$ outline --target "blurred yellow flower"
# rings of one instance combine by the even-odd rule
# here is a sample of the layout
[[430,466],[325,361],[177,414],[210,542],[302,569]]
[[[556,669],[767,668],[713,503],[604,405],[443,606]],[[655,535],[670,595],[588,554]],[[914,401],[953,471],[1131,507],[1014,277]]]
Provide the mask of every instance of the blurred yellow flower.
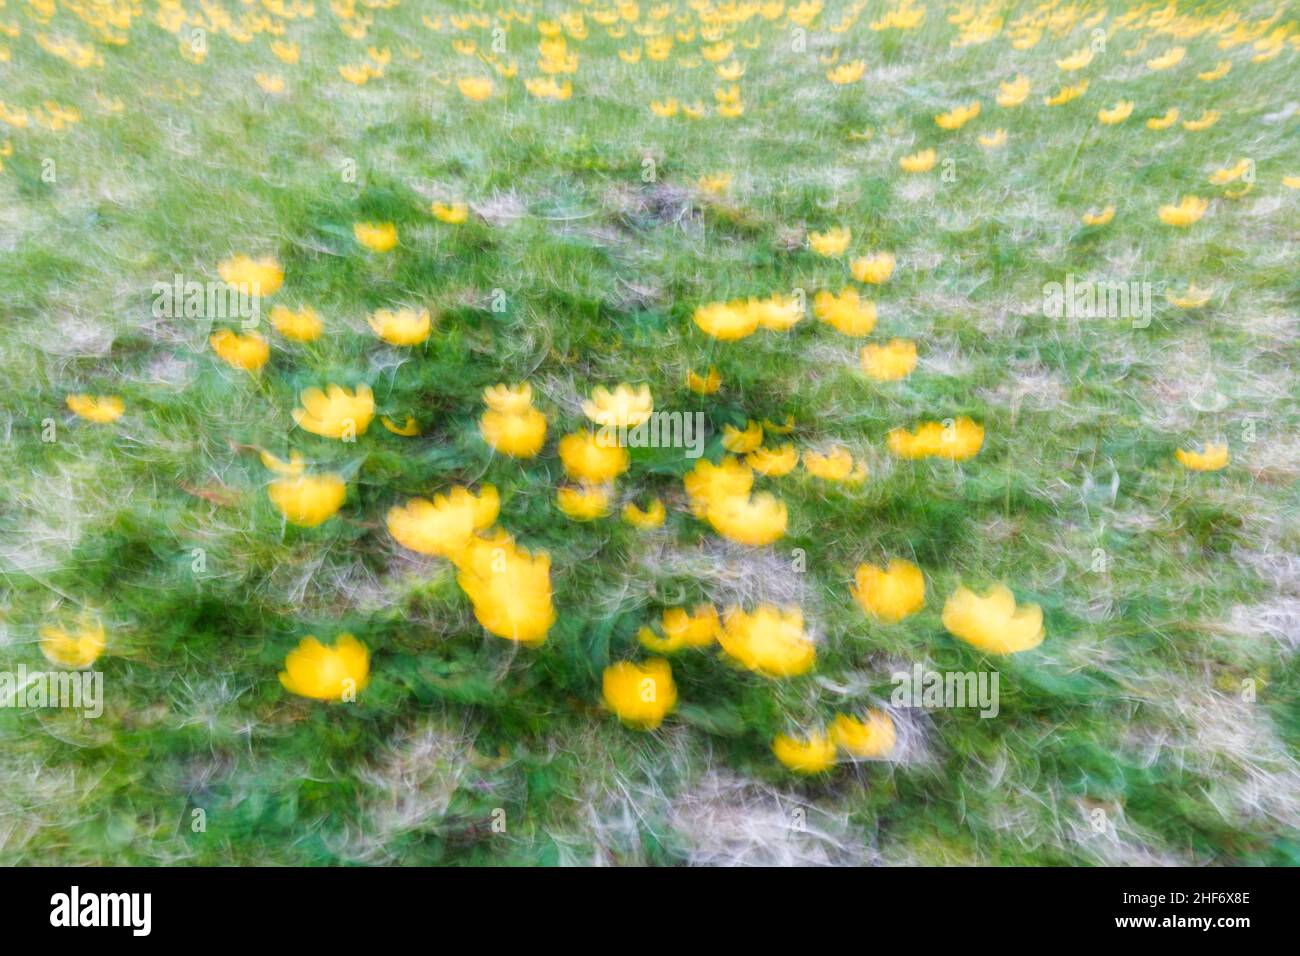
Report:
[[900,168],[904,171],[910,173],[921,173],[929,171],[935,166],[937,159],[936,151],[931,148],[900,158]]
[[637,729],[650,730],[656,729],[676,704],[677,692],[669,663],[662,658],[649,658],[643,666],[626,660],[605,668],[602,679],[602,691],[605,704],[624,724]]
[[1200,220],[1208,207],[1210,201],[1191,195],[1182,197],[1178,205],[1162,205],[1158,211],[1159,219],[1165,224],[1180,228],[1186,228]]
[[632,502],[627,503],[622,510],[621,514],[624,521],[630,525],[642,530],[651,530],[662,526],[666,519],[666,510],[662,501],[657,498],[651,501],[644,511]]
[[1116,210],[1115,205],[1108,205],[1099,211],[1090,210],[1081,217],[1084,225],[1091,226],[1103,226],[1108,224],[1113,220]]
[[526,459],[534,457],[544,444],[547,428],[545,416],[531,405],[532,391],[527,382],[514,386],[499,384],[485,390],[484,398],[489,407],[480,420],[480,432],[485,441],[496,451],[514,457]]
[[379,253],[385,253],[391,250],[397,245],[398,239],[397,229],[394,223],[379,223],[359,222],[354,224],[353,229],[354,236],[357,242],[369,250]]
[[88,614],[83,614],[76,629],[71,633],[53,625],[44,626],[39,630],[41,652],[49,662],[58,666],[77,669],[91,666],[102,654],[106,646],[105,630],[101,621]]
[[544,554],[533,556],[527,550],[517,547],[505,534],[493,539],[478,539],[458,557],[458,584],[471,600],[476,618],[483,627],[495,636],[536,647],[544,642],[555,619],[550,578],[550,558]]
[[301,407],[293,410],[292,415],[297,425],[305,430],[323,437],[350,441],[365,433],[374,415],[373,393],[367,384],[361,382],[353,392],[335,384],[329,384],[325,393],[315,387],[304,389],[299,398]]
[[852,237],[851,230],[846,227],[837,227],[821,232],[808,232],[808,244],[814,252],[825,257],[834,257],[840,255],[847,249]]
[[783,678],[801,675],[813,667],[816,657],[815,645],[805,632],[802,612],[796,605],[781,609],[765,603],[749,614],[736,606],[727,610],[718,640],[726,654],[745,668],[770,678]]
[[755,449],[746,455],[745,461],[753,470],[759,474],[771,477],[781,477],[792,471],[799,461],[799,453],[793,444],[788,443],[778,448],[772,449],[761,447]]
[[837,296],[828,291],[818,292],[814,298],[814,313],[818,319],[830,325],[842,334],[855,337],[865,336],[874,329],[877,319],[877,310],[874,302],[860,298],[857,290],[851,287],[845,287]]
[[1202,452],[1188,451],[1180,448],[1175,450],[1175,456],[1178,462],[1188,469],[1195,471],[1216,471],[1222,469],[1229,463],[1230,457],[1226,444],[1217,444],[1207,443]]
[[368,685],[370,667],[368,649],[350,634],[339,634],[332,648],[325,646],[313,636],[307,636],[285,658],[284,671],[279,674],[280,683],[292,694],[318,700],[351,701]]
[[343,479],[335,474],[303,475],[282,478],[272,482],[268,487],[268,495],[272,503],[289,523],[303,527],[315,527],[332,517],[343,504],[346,494],[346,485]]
[[1018,607],[1013,593],[1003,585],[994,585],[983,598],[961,585],[947,600],[942,615],[943,626],[954,636],[982,651],[997,655],[1015,653],[1032,649],[1041,643],[1045,634],[1042,622],[1042,612],[1038,605],[1029,604]]
[[853,278],[862,283],[869,284],[882,284],[892,276],[896,263],[895,257],[891,253],[881,252],[857,258],[851,261],[850,268]]
[[917,362],[917,349],[914,341],[893,338],[887,345],[867,344],[860,353],[860,361],[863,371],[872,379],[882,382],[899,380],[910,374]]
[[404,506],[394,507],[389,510],[386,521],[389,532],[400,545],[422,554],[455,557],[468,547],[476,532],[489,528],[496,521],[499,511],[499,494],[494,486],[485,484],[477,496],[463,486],[455,486],[445,494],[436,495],[433,500],[413,499]]
[[295,341],[308,342],[319,338],[323,329],[323,323],[314,309],[304,306],[295,311],[282,306],[274,306],[270,313],[270,320],[274,328],[285,337]]
[[698,327],[707,334],[722,341],[735,341],[746,337],[758,329],[758,314],[753,310],[748,308],[742,303],[726,303],[716,302],[697,307],[693,314],[693,320]]
[[94,396],[82,394],[71,394],[66,397],[67,407],[82,419],[97,423],[107,423],[117,420],[124,412],[125,407],[123,399],[116,396]]
[[1177,294],[1171,289],[1166,291],[1166,298],[1168,302],[1178,308],[1187,309],[1199,308],[1207,304],[1212,296],[1212,291],[1199,289],[1194,282],[1189,284],[1185,294]]
[[944,423],[936,422],[924,422],[912,433],[900,428],[892,429],[886,437],[889,450],[899,457],[911,459],[930,457],[937,457],[960,461],[966,460],[978,453],[983,444],[984,430],[982,426],[965,417],[961,417]]
[[729,424],[724,426],[722,440],[722,445],[727,451],[737,454],[745,454],[756,449],[761,445],[763,438],[762,426],[757,422],[750,420],[742,431]]
[[412,437],[420,435],[420,429],[418,424],[413,416],[408,416],[403,424],[399,425],[393,420],[387,416],[381,416],[380,421],[384,428],[393,434],[404,437]]
[[467,204],[461,203],[444,204],[434,202],[431,206],[431,212],[439,221],[449,224],[462,224],[467,221],[469,209]]
[[654,402],[649,387],[644,384],[635,389],[627,383],[620,383],[612,393],[601,385],[593,389],[591,398],[582,403],[582,411],[589,420],[599,425],[612,428],[635,428],[650,419],[654,408]]
[[490,77],[462,77],[457,80],[457,88],[466,99],[476,102],[485,100],[493,94],[494,84]]
[[692,370],[688,370],[687,377],[687,386],[690,391],[702,395],[708,395],[716,393],[722,384],[720,375],[715,367],[710,366],[705,376],[702,377]]
[[564,470],[571,478],[587,484],[606,484],[625,472],[631,464],[627,450],[614,442],[613,437],[606,443],[597,435],[586,429],[563,437],[559,442],[558,450]]
[[579,487],[565,486],[557,490],[556,503],[560,510],[569,518],[581,521],[588,521],[607,516],[610,512],[611,500],[610,488],[606,485],[583,485]]
[[718,497],[708,502],[704,515],[709,524],[721,535],[729,540],[752,547],[765,546],[779,539],[785,532],[788,518],[786,504],[768,493],[761,493],[751,497],[743,496]]
[[395,310],[381,309],[375,311],[368,319],[368,323],[377,336],[384,341],[397,346],[411,346],[420,344],[428,338],[431,330],[431,319],[429,311],[424,308],[417,310],[410,307],[403,307]]
[[733,456],[726,456],[719,465],[714,465],[706,459],[700,459],[691,471],[684,476],[683,482],[694,512],[699,517],[703,517],[710,503],[723,498],[748,495],[753,485],[753,473],[749,467]]
[[836,748],[834,743],[824,731],[818,730],[798,738],[783,734],[777,735],[772,742],[772,752],[784,766],[797,773],[809,775],[820,773],[829,769],[835,764]]
[[895,725],[887,713],[873,708],[868,711],[865,719],[842,713],[836,715],[831,724],[830,733],[832,739],[838,748],[851,756],[862,759],[880,759],[888,756],[895,747],[897,735]]
[[210,344],[218,356],[232,367],[250,372],[256,372],[269,360],[269,345],[263,337],[255,332],[248,332],[242,335],[227,329],[222,329],[210,336]]
[[1176,123],[1180,114],[1178,108],[1170,108],[1162,116],[1150,118],[1146,121],[1147,128],[1157,131],[1162,131],[1170,128]]
[[895,623],[918,611],[924,606],[925,592],[924,575],[916,565],[903,559],[890,559],[887,569],[864,563],[857,568],[854,585],[850,590],[854,599],[866,613],[886,623]]
[[283,269],[275,257],[267,256],[255,260],[245,255],[236,255],[220,262],[218,266],[218,273],[224,283],[247,290],[249,294],[257,296],[271,296],[281,287],[283,280]]
[[1120,99],[1113,107],[1098,110],[1098,120],[1105,125],[1117,125],[1127,119],[1133,113],[1134,105],[1132,101]]

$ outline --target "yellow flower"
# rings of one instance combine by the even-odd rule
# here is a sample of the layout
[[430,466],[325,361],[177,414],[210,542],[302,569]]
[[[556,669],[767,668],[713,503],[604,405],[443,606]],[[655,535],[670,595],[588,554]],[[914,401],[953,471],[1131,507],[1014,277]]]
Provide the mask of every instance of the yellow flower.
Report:
[[468,220],[468,205],[464,203],[443,204],[434,202],[431,206],[431,213],[441,222],[449,224],[462,224]]
[[725,425],[722,440],[723,447],[728,451],[738,454],[745,454],[756,449],[761,445],[763,438],[762,426],[757,422],[750,420],[743,431],[729,425]]
[[368,319],[368,324],[379,338],[393,345],[402,346],[411,346],[420,344],[428,338],[431,328],[431,318],[428,310],[405,307],[395,310],[381,309],[374,312]]
[[1170,108],[1166,113],[1159,117],[1154,117],[1146,120],[1146,127],[1152,130],[1159,131],[1170,129],[1178,119],[1180,111],[1176,108]]
[[625,522],[641,530],[651,530],[662,526],[666,519],[666,510],[662,501],[656,497],[644,511],[631,502],[627,503],[622,510],[622,517]]
[[54,626],[45,626],[40,629],[40,650],[49,662],[59,666],[78,669],[91,666],[102,654],[106,645],[105,630],[101,621],[88,614],[84,614],[76,631],[71,633]]
[[1182,197],[1178,205],[1164,205],[1159,208],[1158,215],[1161,221],[1168,225],[1180,228],[1186,228],[1200,220],[1209,205],[1209,200],[1190,195]]
[[759,326],[772,331],[786,331],[803,319],[804,315],[798,299],[792,297],[786,298],[777,293],[763,299],[748,299],[744,307],[753,313]]
[[676,115],[679,110],[679,105],[676,99],[670,98],[664,101],[652,101],[650,104],[651,111],[657,116],[664,118],[670,118]]
[[1183,47],[1173,47],[1164,54],[1147,61],[1148,68],[1154,71],[1164,70],[1172,67],[1182,61],[1187,50]]
[[453,487],[446,495],[436,495],[432,502],[424,499],[413,499],[404,506],[390,508],[386,519],[389,532],[402,546],[422,554],[455,557],[468,547],[476,532],[490,527],[499,514],[499,494],[493,485],[485,485],[477,496],[462,486]]
[[1132,113],[1134,106],[1134,102],[1120,99],[1113,107],[1101,109],[1098,113],[1098,120],[1105,125],[1117,125],[1127,119]]
[[702,377],[692,370],[688,370],[687,377],[687,386],[690,391],[702,395],[708,395],[716,393],[722,384],[720,375],[715,367],[710,366],[705,376]]
[[1284,176],[1281,183],[1288,188],[1295,190],[1300,190],[1300,175]]
[[746,463],[757,473],[772,477],[781,477],[792,471],[799,461],[799,454],[793,444],[787,443],[779,448],[771,449],[762,447],[754,449],[745,458]]
[[1085,79],[1074,85],[1063,85],[1055,95],[1044,98],[1045,105],[1054,106],[1066,104],[1084,95],[1090,83]]
[[964,461],[974,456],[981,448],[984,436],[984,428],[965,416],[945,423],[935,422],[923,422],[912,434],[901,428],[891,430],[887,435],[887,444],[891,452],[900,457],[909,459],[936,457],[959,461]]
[[393,434],[404,437],[412,437],[420,435],[420,429],[418,424],[413,416],[407,416],[405,423],[400,425],[387,416],[381,416],[380,419],[384,428]]
[[269,347],[265,339],[255,331],[241,335],[227,329],[222,329],[210,336],[210,344],[220,358],[232,367],[251,372],[257,372],[269,359]]
[[297,63],[300,57],[300,51],[298,45],[289,41],[277,40],[270,43],[270,50],[276,58],[287,65],[293,65]]
[[593,390],[591,398],[582,404],[583,413],[591,421],[599,425],[612,428],[624,427],[630,429],[639,426],[651,418],[654,406],[653,398],[647,384],[634,389],[628,383],[620,383],[612,393],[604,387],[598,386]]
[[1220,113],[1216,110],[1206,110],[1197,119],[1184,121],[1182,125],[1187,131],[1201,131],[1214,125],[1220,117]]
[[662,629],[669,641],[679,642],[682,647],[702,648],[711,645],[718,637],[721,627],[717,610],[712,604],[699,604],[689,612],[684,608],[671,608],[664,611],[661,620]]
[[768,493],[760,493],[752,497],[744,496],[718,497],[708,502],[703,515],[714,530],[729,540],[752,547],[765,546],[779,539],[785,532],[788,518],[786,504]]
[[845,85],[853,83],[862,78],[866,66],[865,61],[859,59],[842,64],[835,67],[827,72],[827,80],[836,85]]
[[998,127],[992,134],[978,136],[978,140],[981,146],[987,149],[998,149],[1006,145],[1008,138],[1007,130]]
[[693,314],[693,320],[698,327],[707,334],[722,341],[735,341],[746,337],[758,329],[758,314],[741,303],[726,303],[716,302],[697,307]]
[[1196,287],[1195,283],[1190,283],[1185,293],[1181,295],[1175,294],[1172,289],[1166,291],[1166,299],[1177,308],[1188,309],[1199,308],[1208,303],[1212,295],[1212,290],[1203,290]]
[[271,296],[281,287],[283,280],[283,270],[277,259],[271,256],[263,257],[255,260],[245,255],[236,255],[219,263],[218,272],[222,281],[229,285],[248,290],[249,294],[257,296]]
[[266,93],[271,95],[282,93],[285,88],[285,82],[283,77],[279,74],[269,74],[260,72],[255,74],[255,81],[259,87]]
[[1198,73],[1198,77],[1201,81],[1208,82],[1213,82],[1227,75],[1233,66],[1230,60],[1224,60],[1218,62],[1213,70]]
[[587,484],[607,484],[628,470],[630,464],[630,458],[627,450],[614,442],[612,437],[607,443],[587,429],[566,436],[559,441],[558,450],[565,471],[571,478]]
[[124,413],[124,401],[118,396],[93,396],[82,394],[72,394],[67,396],[66,401],[68,408],[81,418],[96,423],[108,423],[114,421]]
[[869,284],[881,284],[888,280],[894,272],[896,261],[894,256],[886,251],[854,259],[850,265],[851,275],[859,282]]
[[677,694],[669,663],[662,658],[650,658],[642,666],[626,660],[605,668],[602,680],[603,699],[606,705],[624,724],[637,729],[650,730],[656,729],[676,704]]
[[943,610],[942,621],[945,628],[956,637],[987,653],[999,655],[1021,652],[1038,646],[1045,636],[1041,608],[1033,603],[1017,608],[1014,594],[1004,586],[996,584],[983,598],[961,585],[948,599]]
[[865,720],[843,713],[837,714],[830,727],[831,738],[840,749],[854,757],[866,759],[880,759],[888,756],[895,747],[897,735],[895,725],[887,713],[873,708],[868,710]]
[[336,474],[300,475],[272,481],[268,487],[268,495],[272,503],[289,523],[303,527],[315,527],[332,517],[342,505],[346,494],[346,485],[343,479]]
[[805,451],[803,455],[804,468],[810,474],[822,480],[841,482],[849,480],[853,474],[854,460],[850,452],[841,446],[836,446],[824,453]]
[[937,126],[948,131],[954,131],[961,128],[972,119],[979,115],[981,104],[977,101],[973,101],[969,104],[958,107],[948,112],[936,115],[934,119]]
[[924,576],[917,566],[908,561],[896,558],[891,559],[886,569],[864,563],[857,568],[854,588],[850,589],[854,599],[865,612],[884,622],[895,623],[920,610],[924,605],[925,585]]
[[1232,166],[1217,169],[1209,178],[1210,183],[1216,185],[1223,185],[1235,181],[1248,173],[1252,168],[1252,163],[1250,159],[1244,157]]
[[1179,449],[1175,449],[1175,456],[1178,462],[1188,469],[1195,471],[1216,471],[1225,467],[1229,462],[1230,458],[1227,445],[1211,444],[1205,444],[1203,452],[1190,451]]
[[793,415],[787,415],[784,422],[779,425],[770,420],[765,418],[762,423],[766,432],[779,435],[789,435],[794,431],[796,424]]
[[1108,205],[1099,211],[1090,210],[1081,217],[1084,224],[1090,226],[1103,226],[1108,224],[1113,220],[1116,210],[1115,205]]
[[480,432],[486,442],[496,451],[517,458],[532,458],[540,451],[545,439],[548,424],[543,414],[531,406],[532,395],[531,387],[526,383],[515,386],[499,384],[485,390],[484,398],[490,409],[480,418]]
[[472,602],[476,618],[485,629],[497,636],[532,646],[543,644],[555,619],[550,578],[550,558],[544,554],[533,556],[503,535],[493,539],[477,539],[458,559],[458,583]]
[[729,608],[724,617],[724,625],[717,638],[726,654],[745,668],[770,678],[782,678],[802,675],[814,666],[816,655],[815,645],[805,633],[802,612],[796,605],[781,610],[771,605],[761,605],[750,614],[737,607]]
[[305,463],[301,454],[295,451],[291,453],[288,461],[283,461],[264,449],[258,449],[260,459],[267,469],[277,474],[297,477],[305,472]]
[[860,357],[862,370],[871,378],[880,382],[900,380],[912,372],[917,362],[917,350],[914,341],[893,338],[887,345],[868,344],[862,349]]
[[492,95],[494,88],[493,80],[489,77],[462,77],[457,80],[457,88],[465,98],[475,102],[479,102],[487,99]]
[[868,335],[874,328],[877,320],[877,310],[874,302],[860,298],[856,289],[845,287],[837,296],[827,291],[818,292],[814,298],[814,313],[818,319],[829,324],[842,334],[855,337]]
[[824,772],[834,765],[836,754],[835,744],[823,730],[810,732],[806,737],[797,738],[784,734],[777,735],[772,742],[772,752],[784,766],[797,773],[811,775]]
[[1005,108],[1011,108],[1021,105],[1027,97],[1030,91],[1030,81],[1022,75],[1018,74],[1013,81],[999,83],[999,95],[995,98],[998,105]]
[[485,403],[494,411],[510,414],[517,414],[529,410],[532,406],[532,389],[528,383],[522,383],[515,385],[508,385],[503,382],[485,389],[483,394]]
[[354,224],[353,231],[356,241],[369,250],[379,253],[385,253],[391,250],[397,245],[398,239],[397,229],[394,223],[377,223],[359,222]]
[[295,311],[282,306],[275,306],[270,313],[270,320],[273,326],[279,333],[292,340],[304,342],[313,341],[322,334],[323,323],[314,309],[304,306]]
[[698,187],[705,192],[718,196],[725,194],[731,187],[733,176],[729,173],[721,173],[701,177],[697,182]]
[[852,237],[851,230],[846,227],[837,227],[821,232],[808,232],[808,243],[813,251],[824,257],[834,257],[840,255],[847,249]]
[[910,173],[920,173],[927,172],[935,166],[937,160],[936,151],[931,148],[900,158],[900,168],[904,171]]
[[298,426],[314,434],[328,438],[351,440],[365,433],[374,415],[373,393],[367,384],[361,383],[353,393],[335,384],[328,385],[326,393],[315,387],[305,389],[298,398],[302,407],[293,409],[292,415]]
[[1084,46],[1066,57],[1055,62],[1062,71],[1069,72],[1080,70],[1091,63],[1094,55],[1092,48],[1088,46]]
[[291,693],[317,700],[355,700],[355,695],[367,686],[369,678],[369,652],[365,646],[350,634],[344,633],[338,636],[333,647],[326,647],[313,636],[306,636],[285,659],[285,670],[279,674],[280,683]]
[[556,504],[568,518],[581,521],[588,521],[607,516],[610,510],[611,498],[609,485],[584,485],[580,487],[562,487],[557,490]]
[[727,455],[719,465],[714,465],[706,459],[700,459],[691,471],[684,476],[683,482],[693,510],[698,517],[703,517],[710,503],[723,498],[748,495],[753,485],[753,473],[741,460]]

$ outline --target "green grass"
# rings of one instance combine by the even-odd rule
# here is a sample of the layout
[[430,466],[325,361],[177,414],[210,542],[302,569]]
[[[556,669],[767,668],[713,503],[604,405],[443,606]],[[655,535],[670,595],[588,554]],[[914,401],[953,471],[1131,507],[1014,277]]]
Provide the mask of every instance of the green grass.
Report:
[[[1218,34],[1115,28],[1089,68],[1063,75],[1054,62],[1093,39],[1080,22],[1019,51],[1002,35],[959,49],[942,3],[915,30],[869,30],[886,8],[874,0],[845,34],[828,30],[848,7],[830,0],[795,53],[790,21],[753,19],[734,29],[744,116],[658,119],[651,99],[712,102],[719,81],[693,39],[663,63],[624,64],[593,6],[544,4],[504,36],[517,71],[483,104],[465,101],[451,80],[492,71],[451,48],[458,37],[491,49],[494,6],[410,1],[391,9],[355,7],[374,21],[363,40],[344,37],[328,4],[283,25],[302,62],[281,65],[263,33],[243,44],[210,29],[203,63],[185,61],[148,0],[120,46],[98,40],[103,65],[78,70],[38,47],[37,36],[96,37],[74,13],[11,0],[1,8],[0,101],[31,112],[50,99],[82,116],[65,130],[0,128],[13,149],[0,172],[0,435],[0,667],[44,668],[37,631],[90,608],[107,626],[104,717],[0,708],[0,861],[11,863],[461,864],[750,862],[1294,864],[1300,856],[1299,572],[1296,220],[1300,117],[1289,113],[1299,55],[1294,6],[1281,3],[1282,53],[1258,64],[1250,41],[1220,50]],[[665,528],[644,534],[612,518],[576,524],[555,509],[558,437],[583,426],[579,400],[617,382],[648,383],[661,410],[705,412],[716,462],[723,425],[793,415],[802,449],[842,442],[871,467],[864,485],[842,490],[803,473],[757,482],[789,505],[788,534],[770,549],[730,546],[685,509],[680,450],[636,450],[618,494],[670,505]],[[558,620],[541,649],[518,648],[481,630],[447,563],[402,551],[383,526],[387,508],[459,483],[501,489],[501,524],[528,547],[550,552]],[[679,709],[653,734],[627,730],[600,707],[603,667],[642,655],[635,635],[669,605],[798,602],[820,645],[814,674],[776,683],[733,669],[710,651],[674,657]],[[904,382],[874,384],[858,370],[859,341],[810,318],[789,333],[713,343],[690,320],[706,301],[850,286],[846,264],[808,251],[805,230],[852,228],[852,254],[889,249],[899,258],[869,340],[916,339],[921,362]],[[154,281],[216,281],[217,263],[235,253],[277,255],[287,278],[269,304],[313,304],[327,324],[321,341],[299,346],[264,328],[273,356],[258,377],[225,366],[206,345],[210,322],[151,316]],[[797,779],[772,758],[772,735],[890,699],[890,673],[920,659],[937,669],[1000,671],[1002,712],[894,710],[900,742],[891,758]],[[1047,639],[1035,652],[992,660],[950,637],[939,621],[947,594],[1000,581],[1044,609]],[[300,638],[352,631],[372,650],[372,682],[355,704],[324,705],[287,695],[275,676]],[[244,445],[291,451],[349,479],[341,514],[317,529],[286,528],[264,493],[269,474]],[[289,413],[307,385],[365,381],[381,413],[420,421],[422,436],[401,439],[376,424],[353,445],[297,430]],[[549,420],[547,448],[531,463],[494,456],[476,431],[486,385],[528,380]],[[848,595],[856,565],[892,556],[914,559],[927,574],[927,608],[895,627],[868,621]],[[1153,283],[1153,322],[1045,318],[1042,286],[1075,278]],[[589,13],[571,100],[549,104],[523,90],[537,72],[537,20],[565,9]],[[890,428],[963,415],[984,423],[985,447],[962,465],[891,459],[883,438]],[[423,303],[438,319],[425,345],[400,351],[375,340],[363,320],[375,307]],[[64,400],[76,392],[122,395],[127,413],[113,426],[76,420]],[[1172,452],[1226,440],[1233,460],[1219,473],[1185,472]],[[356,220],[395,221],[402,244],[376,257],[350,238]],[[1190,230],[1162,225],[1156,209],[1189,193],[1215,200]],[[373,45],[393,53],[384,76],[357,88],[338,75]],[[1255,161],[1255,188],[1235,201],[1207,177],[1245,157]],[[1217,108],[1220,121],[1202,132],[1145,128],[1172,105],[1187,119]],[[865,80],[839,88],[824,77],[831,52],[868,63]],[[975,98],[983,113],[959,132],[941,132],[932,116]],[[715,364],[725,387],[707,399],[686,390],[684,372]],[[470,222],[448,227],[427,212],[431,198],[468,200]],[[1179,4],[1183,15],[1261,17],[1255,4]],[[1177,310],[1163,296],[1192,282],[1215,293],[1204,309]],[[1033,85],[1023,107],[996,106],[998,84],[1022,73]],[[1049,109],[1042,98],[1081,75],[1091,83],[1081,100]],[[897,160],[929,146],[940,154],[933,173],[905,175]],[[1102,127],[1095,113],[1123,97],[1136,103],[1127,123]],[[711,200],[694,183],[718,171],[734,174],[729,196]],[[1143,62],[1180,44],[1185,62],[1157,73]],[[1113,202],[1112,224],[1085,228],[1079,216]],[[263,94],[256,73],[283,74],[285,94]],[[1234,69],[1215,84],[1195,77],[1226,57]],[[1002,127],[1009,144],[990,152],[976,138]],[[457,33],[449,13],[487,18]],[[1036,4],[1007,5],[1006,24]]]

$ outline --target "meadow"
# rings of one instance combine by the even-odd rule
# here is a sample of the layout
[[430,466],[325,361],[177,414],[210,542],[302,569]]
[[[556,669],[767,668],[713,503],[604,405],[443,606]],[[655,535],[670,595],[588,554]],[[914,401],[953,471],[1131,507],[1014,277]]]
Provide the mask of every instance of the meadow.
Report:
[[[1300,376],[1300,17],[1292,3],[845,2],[304,0],[0,0],[0,669],[102,673],[102,714],[17,703],[18,684],[0,682],[0,862],[8,864],[587,865],[591,864],[1292,865],[1300,861],[1300,528]],[[899,696],[897,673],[997,676],[997,711]],[[601,435],[657,415],[703,423],[699,441],[610,444]]]

